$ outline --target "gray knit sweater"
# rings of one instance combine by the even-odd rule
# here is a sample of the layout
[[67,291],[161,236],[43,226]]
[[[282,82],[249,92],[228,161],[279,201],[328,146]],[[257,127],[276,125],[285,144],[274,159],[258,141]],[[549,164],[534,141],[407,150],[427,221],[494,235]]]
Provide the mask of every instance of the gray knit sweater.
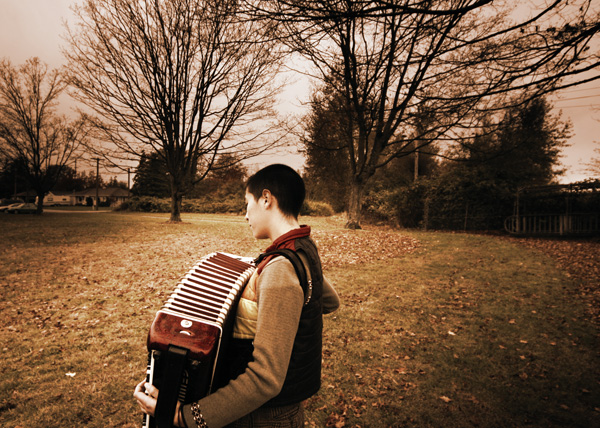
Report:
[[[291,263],[283,257],[278,257],[269,262],[258,278],[257,287],[258,320],[256,334],[254,340],[253,361],[249,363],[246,371],[228,384],[198,402],[204,418],[210,428],[218,428],[226,425],[253,411],[277,395],[283,386],[303,305],[303,292]],[[338,295],[328,281],[323,282],[323,313],[335,312],[339,305]],[[192,428],[196,426],[188,404],[184,409],[184,416],[188,427]]]

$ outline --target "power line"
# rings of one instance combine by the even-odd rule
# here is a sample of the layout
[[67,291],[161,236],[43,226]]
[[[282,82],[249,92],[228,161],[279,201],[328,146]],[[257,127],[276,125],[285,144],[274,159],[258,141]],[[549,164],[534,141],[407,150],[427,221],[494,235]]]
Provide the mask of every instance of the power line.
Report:
[[600,86],[596,86],[594,87],[584,88],[576,89],[572,89],[561,91],[560,90],[556,93],[561,94],[562,92],[562,94],[578,92],[586,92],[596,90],[600,90]]
[[574,100],[591,98],[595,98],[600,100],[600,94],[596,94],[598,95],[593,95],[577,97],[566,98],[558,99],[555,102],[569,101]]
[[600,104],[587,104],[589,105],[585,105],[565,106],[555,106],[556,109],[567,110],[565,109],[576,108],[585,108],[596,109],[600,109]]

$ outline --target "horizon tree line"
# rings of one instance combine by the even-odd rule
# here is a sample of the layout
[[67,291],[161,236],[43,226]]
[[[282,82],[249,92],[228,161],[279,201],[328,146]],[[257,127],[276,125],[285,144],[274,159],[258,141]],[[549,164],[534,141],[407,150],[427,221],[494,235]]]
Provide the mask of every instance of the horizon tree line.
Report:
[[171,219],[178,222],[181,197],[193,184],[205,178],[221,153],[231,153],[241,160],[254,156],[297,135],[295,143],[311,140],[302,126],[290,129],[274,115],[274,99],[282,82],[276,79],[289,55],[298,55],[311,66],[303,71],[319,82],[318,91],[327,90],[342,114],[328,126],[336,133],[337,153],[345,153],[345,175],[349,183],[347,228],[359,228],[362,202],[378,171],[408,155],[454,157],[457,147],[472,144],[476,135],[492,131],[504,113],[557,90],[597,79],[598,52],[594,49],[600,27],[599,13],[589,0],[553,1],[536,10],[524,11],[509,3],[487,0],[373,1],[229,1],[176,0],[171,2],[87,0],[75,9],[78,21],[67,29],[65,54],[68,64],[64,81],[73,88],[72,95],[87,107],[80,119],[86,130],[83,142],[87,151],[117,164],[122,159],[140,158],[143,153],[157,153],[170,173]]

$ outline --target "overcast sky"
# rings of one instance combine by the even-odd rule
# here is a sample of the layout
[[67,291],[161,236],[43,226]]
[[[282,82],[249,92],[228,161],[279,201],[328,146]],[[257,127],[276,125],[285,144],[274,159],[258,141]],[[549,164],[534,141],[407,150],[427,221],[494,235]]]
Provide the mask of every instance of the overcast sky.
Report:
[[[72,17],[69,7],[75,0],[0,0],[0,58],[7,58],[15,65],[19,65],[29,58],[36,56],[53,68],[63,64],[63,58],[60,49],[63,42],[61,35],[65,32],[63,24],[64,19],[72,23]],[[600,148],[600,143],[593,143],[600,140],[600,80],[582,87],[573,88],[552,99],[557,109],[562,109],[564,117],[572,120],[574,135],[569,142],[571,146],[563,151],[563,163],[569,172],[560,180],[566,183],[585,179],[589,176],[584,172],[586,163],[593,157],[600,157],[600,154],[594,152],[594,148]],[[288,160],[295,168],[302,165],[297,156],[291,156]],[[291,102],[297,105],[299,95]]]

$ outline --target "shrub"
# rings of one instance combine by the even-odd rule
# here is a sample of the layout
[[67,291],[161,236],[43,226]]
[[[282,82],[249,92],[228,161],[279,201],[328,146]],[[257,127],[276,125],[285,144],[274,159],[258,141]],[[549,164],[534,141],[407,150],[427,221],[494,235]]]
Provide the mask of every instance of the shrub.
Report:
[[366,195],[363,201],[362,208],[363,216],[371,221],[397,223],[396,208],[399,202],[397,202],[400,189],[391,189],[389,190],[380,190],[376,192],[371,192]]
[[182,212],[197,213],[203,213],[207,214],[212,213],[227,213],[234,214],[243,213],[245,209],[245,205],[244,200],[236,195],[225,195],[222,197],[214,199],[216,198],[205,197],[196,199],[185,199],[182,204]]
[[158,212],[165,213],[170,212],[170,199],[147,196],[134,196],[127,201],[121,204],[118,208],[118,210],[123,211],[150,212]]
[[[216,199],[206,197],[197,199],[183,199],[181,210],[182,213],[201,213],[205,214],[214,213],[242,213],[245,209],[245,205],[243,199],[232,195]],[[170,212],[171,206],[171,202],[169,198],[162,198],[146,196],[134,196],[129,200],[120,205],[116,210],[123,211],[148,212],[155,213],[166,213]]]
[[335,214],[334,210],[330,204],[325,202],[309,200],[305,200],[300,213],[301,215],[312,216],[331,216]]
[[[187,213],[210,214],[241,214],[245,212],[245,201],[237,195],[225,195],[218,198],[205,197],[196,199],[184,199],[182,202],[181,213]],[[170,199],[145,196],[134,196],[130,200],[123,203],[116,209],[120,211],[128,211],[160,213],[166,213],[170,212]],[[301,211],[301,215],[318,216],[331,216],[335,214],[333,209],[330,204],[323,202],[306,200]]]

